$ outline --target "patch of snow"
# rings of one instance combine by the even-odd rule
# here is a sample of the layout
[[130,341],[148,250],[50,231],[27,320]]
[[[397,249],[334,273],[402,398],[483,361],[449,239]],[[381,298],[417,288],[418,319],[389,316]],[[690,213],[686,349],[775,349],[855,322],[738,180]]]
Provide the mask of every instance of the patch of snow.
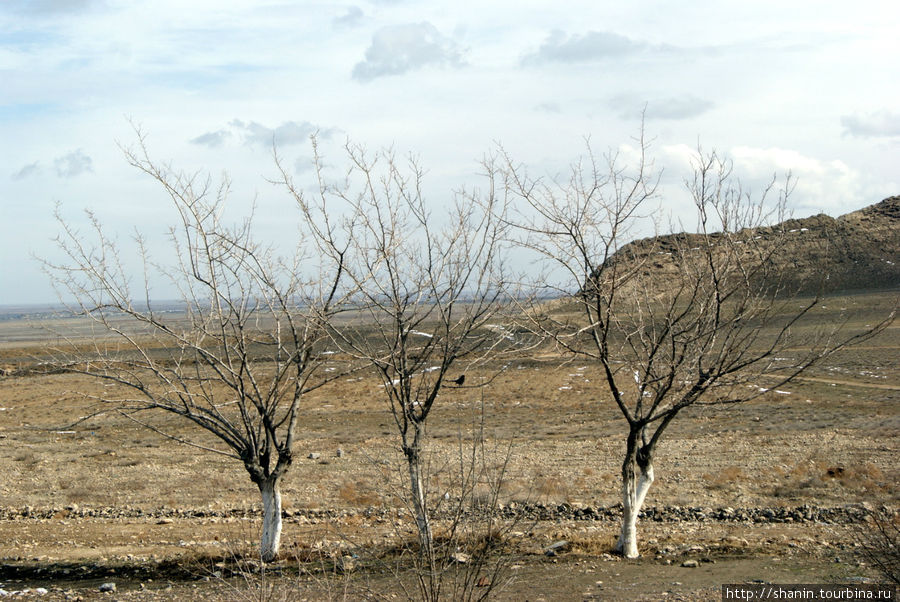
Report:
[[780,390],[775,390],[776,395],[777,394],[786,395],[790,395],[791,393],[791,392]]
[[508,340],[515,341],[515,336],[507,329],[501,325],[495,324],[486,324],[485,328],[494,332],[502,336]]
[[560,386],[559,389],[560,391],[567,390],[571,390],[572,388],[571,386],[563,385],[565,386]]
[[434,335],[420,331],[411,330],[410,333],[415,335],[422,336],[428,338],[433,338]]

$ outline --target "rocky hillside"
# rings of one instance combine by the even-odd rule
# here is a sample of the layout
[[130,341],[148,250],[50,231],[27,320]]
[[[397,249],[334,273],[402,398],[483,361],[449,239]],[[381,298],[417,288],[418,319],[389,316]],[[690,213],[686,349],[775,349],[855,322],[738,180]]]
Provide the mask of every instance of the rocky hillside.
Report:
[[[900,196],[893,196],[866,208],[835,218],[823,214],[801,219],[791,219],[775,226],[741,233],[763,241],[778,239],[780,247],[775,258],[785,270],[788,287],[806,293],[900,288]],[[699,245],[698,235],[680,233],[635,241],[620,250],[615,259],[629,261],[642,260],[654,271],[654,277],[664,281],[668,273],[675,274],[678,251]]]

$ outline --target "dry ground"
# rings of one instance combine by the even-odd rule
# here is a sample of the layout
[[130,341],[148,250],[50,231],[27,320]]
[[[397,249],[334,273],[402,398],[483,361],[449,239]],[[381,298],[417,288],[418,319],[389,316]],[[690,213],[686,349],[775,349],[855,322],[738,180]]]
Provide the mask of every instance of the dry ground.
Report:
[[[257,507],[257,494],[240,465],[228,459],[176,444],[113,413],[69,428],[70,423],[96,409],[83,393],[97,392],[98,382],[65,373],[0,377],[0,506],[6,515],[0,522],[0,589],[48,586],[61,598],[66,590],[91,598],[100,582],[118,581],[120,598],[234,598],[256,587],[257,577],[216,579],[214,561],[250,550],[256,537],[256,522],[246,511]],[[648,506],[763,507],[813,505],[827,508],[870,501],[895,505],[900,497],[900,404],[900,339],[896,325],[864,346],[841,352],[786,388],[739,407],[691,411],[674,424],[657,455],[657,480],[649,494]],[[641,528],[643,558],[626,562],[607,555],[616,531],[615,522],[556,520],[517,525],[509,541],[513,580],[500,598],[512,600],[647,599],[716,599],[720,584],[761,579],[771,582],[822,582],[874,577],[854,549],[853,526],[815,523],[643,522]],[[488,448],[497,467],[511,450],[501,502],[610,506],[619,502],[619,465],[623,444],[622,421],[592,366],[549,356],[515,358],[488,388],[446,389],[430,422],[434,490],[449,487],[461,441],[467,441],[483,406]],[[400,459],[392,423],[375,379],[352,376],[307,399],[297,457],[282,490],[289,519],[285,522],[286,566],[293,567],[291,550],[311,551],[385,550],[413,532],[407,516],[362,515],[365,509],[396,508],[396,468]],[[396,590],[396,577],[377,563],[345,580],[289,575],[273,578],[290,597],[320,599],[352,586],[350,598]],[[21,368],[36,347],[21,323],[0,323],[0,364]],[[873,294],[833,299],[832,307],[857,307],[855,328],[883,313],[897,295]],[[552,559],[541,554],[544,546],[562,538],[573,543],[568,551]],[[181,434],[194,434],[167,416],[154,416],[153,425]],[[82,516],[109,507],[124,512],[119,518]],[[474,385],[500,366],[466,376]],[[333,509],[338,516],[318,519],[310,509]],[[681,568],[682,560],[707,559],[696,568]],[[184,517],[185,510],[208,513],[203,517]]]

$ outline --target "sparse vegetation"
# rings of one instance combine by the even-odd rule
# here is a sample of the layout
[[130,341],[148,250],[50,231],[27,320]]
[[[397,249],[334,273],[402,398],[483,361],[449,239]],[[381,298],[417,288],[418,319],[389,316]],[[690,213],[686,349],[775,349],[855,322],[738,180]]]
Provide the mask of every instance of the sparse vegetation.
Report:
[[857,532],[857,541],[861,548],[862,556],[881,572],[882,576],[896,586],[900,586],[900,512],[883,505],[876,508],[864,507],[865,520]]

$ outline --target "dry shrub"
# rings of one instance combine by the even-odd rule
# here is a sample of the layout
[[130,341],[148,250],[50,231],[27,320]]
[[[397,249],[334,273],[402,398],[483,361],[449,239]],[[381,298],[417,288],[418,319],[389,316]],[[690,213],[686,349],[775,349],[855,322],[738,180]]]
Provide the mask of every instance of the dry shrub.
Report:
[[810,456],[792,467],[782,465],[774,468],[773,473],[787,481],[775,486],[774,495],[781,497],[788,497],[798,494],[800,490],[822,486],[830,482],[836,482],[846,489],[868,492],[883,492],[890,491],[893,486],[890,478],[886,477],[880,468],[869,462],[854,466],[830,464]]
[[338,495],[341,500],[355,506],[371,506],[380,503],[380,499],[378,494],[368,481],[362,480],[345,480],[338,489]]
[[870,564],[879,570],[885,578],[896,585],[900,585],[900,513],[884,506],[877,509],[865,508],[865,521],[860,524],[856,532],[857,543],[859,543],[862,554]]
[[597,531],[593,532],[571,534],[566,538],[570,543],[572,553],[577,554],[593,556],[599,556],[610,553],[613,549],[617,540],[617,536],[606,531]]
[[843,486],[852,489],[860,489],[869,492],[878,492],[887,490],[890,486],[889,479],[885,479],[883,472],[876,466],[866,461],[862,466],[846,468],[839,466],[829,468],[826,473],[825,478],[837,479]]
[[565,481],[558,476],[546,476],[538,475],[534,481],[534,490],[538,497],[544,501],[552,501],[561,499],[566,497],[567,489]]
[[746,480],[747,476],[741,468],[733,465],[723,469],[716,474],[705,474],[703,477],[710,489],[723,489],[730,485]]
[[97,498],[96,493],[89,488],[81,486],[66,491],[65,498],[67,502],[74,503],[96,502]]
[[773,490],[773,496],[790,498],[800,495],[802,490],[822,485],[822,475],[827,475],[828,465],[811,455],[791,467],[782,464],[773,468],[772,473],[785,481],[776,485]]

